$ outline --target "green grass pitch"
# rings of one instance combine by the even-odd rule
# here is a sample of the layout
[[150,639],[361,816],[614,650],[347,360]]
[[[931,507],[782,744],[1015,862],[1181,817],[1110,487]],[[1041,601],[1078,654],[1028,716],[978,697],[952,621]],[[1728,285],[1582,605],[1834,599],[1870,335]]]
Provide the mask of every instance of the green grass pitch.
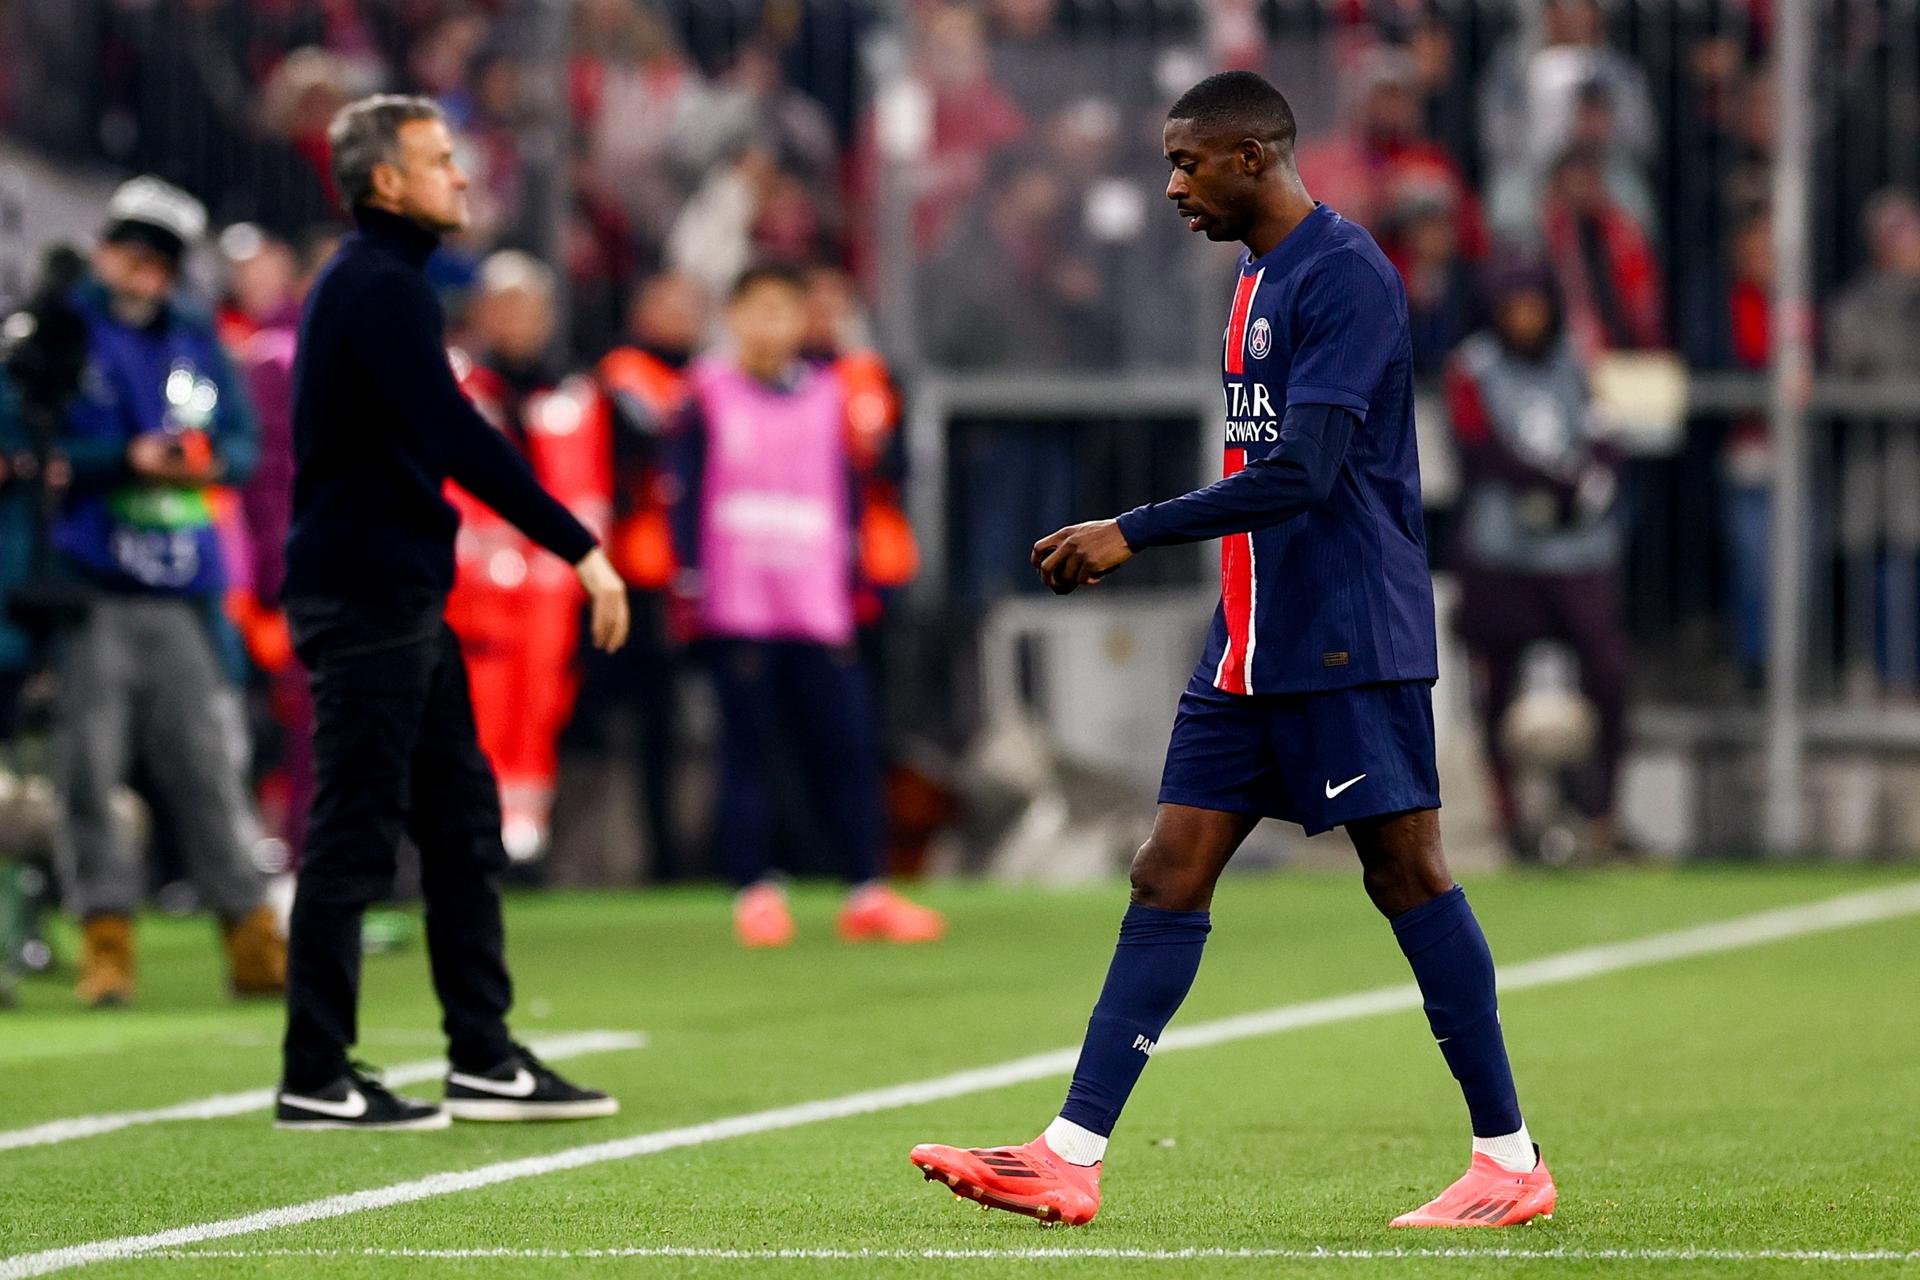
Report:
[[[1395,1232],[1384,1222],[1441,1189],[1464,1165],[1467,1117],[1418,1011],[1388,1012],[1156,1057],[1109,1151],[1103,1213],[1088,1229],[1052,1229],[957,1202],[907,1164],[914,1141],[1023,1142],[1047,1122],[1064,1090],[1061,1076],[621,1159],[61,1272],[92,1277],[859,1276],[1437,1276],[1920,1276],[1920,916],[1909,915],[1506,994],[1502,1011],[1525,1109],[1562,1189],[1554,1221],[1502,1232]],[[1111,950],[1123,890],[1112,884],[1068,891],[951,884],[926,895],[951,914],[951,939],[917,951],[845,947],[832,938],[833,890],[798,891],[799,944],[782,953],[744,953],[730,943],[726,897],[712,890],[522,897],[509,906],[522,1036],[594,1029],[645,1032],[647,1047],[567,1059],[562,1070],[621,1095],[624,1112],[610,1121],[382,1135],[276,1133],[264,1113],[150,1124],[54,1144],[0,1149],[0,1278],[25,1254],[168,1229],[1001,1063],[1076,1043]],[[63,985],[37,980],[0,1019],[0,1132],[73,1117],[157,1107],[272,1083],[279,1010],[225,1003],[211,924],[156,919],[143,925],[140,1003],[129,1011],[79,1012]],[[1478,877],[1468,887],[1502,964],[1917,880],[1915,869],[1788,867]],[[1206,963],[1176,1026],[1407,982],[1403,960],[1352,876],[1231,876],[1221,887]],[[361,1054],[379,1064],[431,1058],[440,1050],[423,954],[417,949],[368,959]],[[512,1257],[421,1257],[434,1251],[510,1250]],[[1186,1249],[1189,1258],[1124,1256]]]

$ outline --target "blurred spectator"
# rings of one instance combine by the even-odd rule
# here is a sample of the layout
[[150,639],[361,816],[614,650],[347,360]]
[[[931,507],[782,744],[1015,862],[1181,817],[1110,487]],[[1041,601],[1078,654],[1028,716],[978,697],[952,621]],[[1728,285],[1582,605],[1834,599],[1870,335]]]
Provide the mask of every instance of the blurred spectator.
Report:
[[[1300,147],[1298,164],[1301,176],[1314,196],[1370,229],[1382,228],[1396,204],[1411,189],[1438,192],[1452,206],[1462,251],[1476,261],[1486,253],[1485,231],[1476,198],[1453,158],[1423,135],[1421,102],[1416,94],[1416,66],[1401,50],[1378,47],[1363,53],[1338,134]],[[1382,249],[1405,271],[1407,246],[1382,238]]]
[[[756,259],[757,233],[763,228],[762,217],[771,210],[787,218],[794,217],[790,179],[779,171],[773,154],[760,145],[747,145],[730,163],[715,168],[697,191],[687,201],[673,227],[667,243],[665,258],[670,269],[695,277],[712,293],[721,293]],[[782,256],[790,261],[796,246],[791,224],[782,224]]]
[[708,303],[704,288],[690,276],[665,273],[646,279],[635,292],[622,340],[598,364],[599,385],[612,413],[614,471],[613,535],[607,545],[615,566],[629,585],[633,624],[628,645],[617,654],[585,653],[580,702],[566,733],[567,743],[607,751],[613,742],[612,715],[625,710],[636,720],[640,738],[637,807],[646,822],[652,880],[676,880],[687,872],[673,811],[678,720],[677,657],[668,633],[665,597],[676,570],[667,513],[673,480],[665,465],[664,438],[687,400],[687,369],[706,332]]
[[[929,96],[930,132],[924,153],[914,161],[914,241],[921,255],[932,257],[945,248],[977,194],[995,200],[1001,195],[986,182],[993,159],[1027,132],[1027,120],[1003,86],[995,79],[989,59],[982,16],[975,7],[952,0],[940,0],[926,9],[918,24],[911,74]],[[877,189],[877,127],[869,117],[856,155],[850,197],[854,210],[869,205]],[[856,226],[852,238],[856,251],[871,241],[871,231]]]
[[[1728,427],[1720,458],[1723,531],[1729,562],[1729,599],[1735,655],[1746,683],[1756,688],[1762,677],[1766,654],[1771,492],[1775,463],[1768,423],[1763,413],[1737,417]],[[1771,308],[1775,266],[1770,213],[1763,208],[1749,212],[1729,239],[1725,263],[1702,275],[1692,308],[1686,355],[1696,369],[1762,373],[1771,359]]]
[[[16,392],[9,378],[0,377],[0,745],[13,741],[21,695],[38,656],[33,636],[15,617],[11,605],[15,591],[27,585],[35,568],[35,546],[42,493],[34,482],[41,465]],[[0,967],[7,958],[0,955]]]
[[1102,285],[1094,266],[1070,250],[1067,234],[1071,216],[1065,185],[1051,164],[1034,159],[1012,162],[992,184],[993,194],[972,212],[970,226],[922,276],[921,289],[939,304],[923,308],[926,355],[941,365],[954,368],[1046,368],[1112,360],[1113,352],[1083,338],[1084,326],[1091,326]]
[[1701,180],[1681,181],[1668,193],[1676,210],[1675,242],[1687,244],[1723,244],[1734,225],[1743,220],[1748,211],[1770,200],[1779,118],[1772,67],[1763,64],[1747,67],[1739,50],[1727,41],[1710,39],[1697,47],[1691,60],[1692,79],[1687,83],[1693,101],[1676,104],[1676,114],[1687,112],[1686,125],[1699,127],[1690,153],[1711,161],[1711,170],[1689,175]]
[[1541,12],[1542,38],[1538,50],[1526,50],[1516,36],[1494,55],[1480,82],[1480,126],[1485,172],[1497,180],[1514,170],[1542,171],[1573,142],[1584,87],[1600,84],[1615,116],[1614,143],[1635,163],[1646,167],[1653,159],[1657,120],[1647,77],[1630,56],[1608,45],[1604,11],[1597,0],[1547,0]]
[[1477,72],[1470,59],[1463,55],[1447,14],[1431,9],[1414,21],[1405,36],[1405,50],[1413,66],[1415,89],[1421,101],[1426,134],[1435,140],[1461,167],[1472,169],[1479,161],[1473,90]]
[[857,527],[844,388],[838,379],[799,360],[808,325],[803,288],[798,276],[766,267],[746,274],[734,289],[726,316],[734,350],[694,365],[691,398],[674,436],[678,483],[674,525],[683,592],[693,601],[722,716],[714,842],[739,892],[734,913],[736,934],[745,946],[784,946],[794,935],[784,893],[771,877],[773,744],[786,740],[823,799],[829,835],[843,843],[843,870],[851,888],[840,915],[839,930],[847,940],[928,941],[944,933],[944,919],[894,893],[880,877],[884,831],[879,748],[870,682],[856,651]]
[[1492,327],[1463,342],[1446,372],[1447,403],[1462,462],[1463,486],[1457,538],[1462,597],[1454,623],[1473,661],[1498,820],[1511,846],[1525,854],[1530,848],[1503,728],[1517,696],[1527,649],[1548,639],[1571,648],[1579,661],[1581,686],[1598,717],[1591,783],[1574,800],[1592,824],[1591,839],[1603,848],[1613,843],[1612,820],[1617,769],[1624,750],[1627,644],[1621,613],[1622,527],[1616,515],[1617,461],[1593,434],[1584,367],[1576,346],[1563,334],[1550,276],[1542,269],[1509,269],[1491,288]]
[[[532,861],[546,850],[557,765],[557,740],[572,709],[577,683],[575,665],[584,595],[572,567],[540,549],[503,517],[456,486],[449,493],[461,517],[455,548],[456,580],[446,611],[467,663],[479,741],[499,781],[504,847],[515,862]],[[553,362],[552,347],[557,321],[552,270],[524,253],[501,250],[483,262],[469,320],[474,351],[454,354],[462,388],[485,417],[524,453],[539,483],[601,539],[610,525],[612,449],[604,404],[589,378],[563,376]]]
[[1863,219],[1871,255],[1870,263],[1836,298],[1831,315],[1829,351],[1832,364],[1840,371],[1861,376],[1920,377],[1920,203],[1910,191],[1886,189],[1869,200]]
[[[1600,158],[1608,197],[1645,230],[1653,226],[1656,212],[1653,191],[1640,164],[1618,142],[1617,116],[1610,94],[1603,81],[1593,80],[1577,89],[1567,148],[1592,154]],[[1489,216],[1495,235],[1511,249],[1534,255],[1540,251],[1540,205],[1547,174],[1545,168],[1526,165],[1511,167],[1497,174],[1489,191]]]
[[266,711],[279,732],[280,768],[268,807],[279,815],[278,834],[287,845],[290,868],[298,866],[313,783],[312,710],[305,671],[295,659],[278,597],[284,573],[284,547],[290,524],[294,460],[291,419],[293,366],[300,304],[313,277],[331,255],[338,238],[331,230],[313,234],[298,258],[290,245],[247,224],[238,224],[221,235],[220,244],[228,263],[228,306],[221,316],[223,337],[245,379],[259,423],[259,462],[240,495],[250,561],[229,590],[229,614],[238,626],[253,664],[264,678]]
[[[1832,311],[1828,352],[1833,368],[1856,377],[1920,378],[1920,203],[1910,191],[1894,189],[1877,193],[1867,204],[1863,221],[1871,259],[1865,269],[1837,296]],[[1841,511],[1839,534],[1843,550],[1874,559],[1876,576],[1875,641],[1877,665],[1896,689],[1910,693],[1920,681],[1913,641],[1913,604],[1917,571],[1915,547],[1920,545],[1920,520],[1915,517],[1912,499],[1891,452],[1870,482],[1872,497],[1861,494],[1860,511]],[[1858,516],[1879,507],[1877,522],[1865,523]]]
[[515,238],[532,210],[526,207],[522,131],[527,122],[528,111],[523,94],[521,67],[509,48],[488,45],[473,56],[464,81],[464,118],[457,126],[457,138],[467,159],[463,166],[470,176],[469,203],[471,226],[482,241]]
[[899,435],[900,399],[885,358],[873,348],[849,278],[838,267],[818,266],[805,273],[807,323],[800,354],[810,365],[829,373],[841,383],[846,400],[847,449],[858,492],[859,522],[856,533],[860,594],[856,599],[856,619],[865,634],[871,633],[882,617],[887,595],[907,585],[918,571],[918,548],[905,512],[902,488],[904,453]]
[[684,55],[669,26],[652,7],[630,0],[580,0],[574,11],[570,90],[573,120],[587,138],[592,167],[618,199],[641,243],[656,250],[663,244],[690,183],[701,175],[681,173],[672,146],[702,102],[702,76]]
[[1590,360],[1608,351],[1657,348],[1664,343],[1664,299],[1661,275],[1644,227],[1611,196],[1606,185],[1605,156],[1591,147],[1575,147],[1559,159],[1552,170],[1541,209],[1541,242],[1556,274],[1567,327],[1582,357]]
[[839,140],[823,107],[808,95],[783,83],[777,51],[762,43],[749,43],[740,49],[727,73],[704,92],[699,106],[682,125],[675,147],[680,163],[699,173],[750,144],[769,149],[781,170],[795,177],[818,210],[831,211],[835,203],[840,172]]
[[641,246],[636,243],[630,220],[612,186],[595,170],[583,140],[577,136],[569,161],[570,205],[562,230],[560,253],[568,278],[569,322],[565,330],[575,352],[605,351],[619,337],[624,318],[625,287],[638,268]]
[[92,596],[83,620],[60,639],[56,664],[60,679],[55,771],[64,815],[72,904],[85,923],[79,997],[88,1004],[124,1003],[134,991],[132,914],[144,895],[144,868],[113,813],[113,800],[137,756],[195,877],[202,899],[223,922],[233,989],[244,994],[275,992],[284,986],[285,954],[242,834],[251,826],[240,770],[242,728],[233,717],[206,622],[227,582],[210,491],[216,484],[244,482],[254,465],[257,443],[252,411],[209,321],[172,296],[183,253],[205,230],[205,210],[187,194],[148,177],[124,184],[114,195],[89,280],[72,296],[71,305],[84,324],[92,368],[68,414],[66,447],[74,478],[66,510],[54,530],[54,544]]
[[490,29],[488,15],[471,10],[450,12],[418,36],[406,61],[416,89],[440,101],[452,124],[463,130],[471,125],[483,91],[478,88],[476,72],[484,73]]
[[1080,90],[1075,73],[1092,60],[1072,57],[1075,46],[1063,39],[1056,23],[1055,0],[989,0],[985,7],[990,31],[990,52],[993,78],[1015,97],[1022,111],[1041,115],[1061,105],[1072,94]]
[[291,51],[275,68],[259,91],[259,122],[268,133],[286,141],[307,163],[331,200],[336,198],[330,178],[327,125],[349,98],[343,65],[324,49],[304,48]]
[[1406,285],[1415,374],[1421,378],[1437,377],[1447,356],[1480,321],[1474,270],[1462,251],[1459,239],[1459,224],[1445,189],[1409,190],[1403,192],[1382,224],[1383,234],[1403,249],[1401,268]]

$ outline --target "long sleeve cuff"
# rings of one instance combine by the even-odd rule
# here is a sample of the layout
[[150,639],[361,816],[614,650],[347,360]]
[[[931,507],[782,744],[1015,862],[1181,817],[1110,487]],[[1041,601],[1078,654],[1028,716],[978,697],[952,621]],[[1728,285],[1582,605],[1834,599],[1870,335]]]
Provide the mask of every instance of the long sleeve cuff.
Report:
[[1159,504],[1147,503],[1118,516],[1116,523],[1130,550],[1136,553],[1156,545],[1161,528],[1155,514],[1155,507]]

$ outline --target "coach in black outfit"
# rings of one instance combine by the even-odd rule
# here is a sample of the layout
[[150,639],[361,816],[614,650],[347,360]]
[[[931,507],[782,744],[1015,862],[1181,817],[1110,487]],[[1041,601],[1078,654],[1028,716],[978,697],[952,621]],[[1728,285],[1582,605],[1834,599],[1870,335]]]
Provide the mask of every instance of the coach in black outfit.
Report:
[[[349,104],[330,126],[333,177],[358,226],[316,280],[302,320],[296,359],[293,425],[296,465],[284,598],[297,650],[312,676],[318,781],[291,920],[285,1060],[275,1123],[296,1128],[438,1128],[455,1119],[523,1120],[612,1114],[614,1098],[568,1084],[510,1038],[505,1019],[511,998],[495,873],[506,865],[495,779],[478,745],[464,663],[442,611],[453,580],[457,515],[440,493],[449,476],[574,567],[590,596],[592,641],[609,652],[624,644],[628,623],[625,587],[590,533],[536,482],[520,454],[471,407],[457,387],[443,342],[443,315],[422,271],[440,236],[466,224],[466,179],[454,161],[448,128],[430,99],[382,95]],[[363,910],[388,890],[402,832],[421,849],[429,962],[450,1043],[445,1109],[393,1095],[346,1056],[355,1040]]]

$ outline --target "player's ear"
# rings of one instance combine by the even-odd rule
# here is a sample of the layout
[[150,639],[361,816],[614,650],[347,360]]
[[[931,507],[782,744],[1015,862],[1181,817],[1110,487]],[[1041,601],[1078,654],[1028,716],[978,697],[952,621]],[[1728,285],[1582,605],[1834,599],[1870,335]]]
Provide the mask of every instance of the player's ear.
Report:
[[1237,148],[1237,154],[1240,166],[1245,174],[1250,177],[1256,177],[1269,166],[1270,161],[1265,144],[1257,138],[1248,137],[1241,140]]

